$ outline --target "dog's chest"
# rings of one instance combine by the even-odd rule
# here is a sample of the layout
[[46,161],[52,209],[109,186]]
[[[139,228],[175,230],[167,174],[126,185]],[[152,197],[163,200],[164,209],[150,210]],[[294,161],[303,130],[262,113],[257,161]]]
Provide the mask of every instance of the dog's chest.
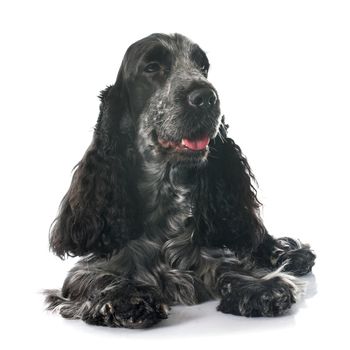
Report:
[[158,236],[156,238],[161,238],[165,241],[174,237],[178,237],[190,231],[191,231],[191,220],[194,210],[193,195],[194,187],[188,174],[183,170],[172,169],[159,167],[147,167],[144,172],[142,179],[140,179],[138,187],[142,195],[143,213],[145,227],[149,234]]

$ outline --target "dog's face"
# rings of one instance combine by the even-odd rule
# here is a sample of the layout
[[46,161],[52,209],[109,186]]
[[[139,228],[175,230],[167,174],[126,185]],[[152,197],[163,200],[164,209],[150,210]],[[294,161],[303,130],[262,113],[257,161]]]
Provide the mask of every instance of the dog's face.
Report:
[[159,34],[154,34],[135,43],[128,49],[123,62],[123,73],[129,100],[129,109],[138,126],[138,145],[141,152],[147,151],[167,161],[176,161],[197,162],[205,159],[208,153],[210,140],[214,138],[217,134],[221,120],[218,95],[215,89],[207,79],[209,64],[208,58],[201,48],[184,37],[177,34],[170,36]]

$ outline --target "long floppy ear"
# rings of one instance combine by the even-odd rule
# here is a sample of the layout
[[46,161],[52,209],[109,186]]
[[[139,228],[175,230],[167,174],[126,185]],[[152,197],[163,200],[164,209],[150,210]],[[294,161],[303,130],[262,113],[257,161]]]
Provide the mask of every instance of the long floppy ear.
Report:
[[61,203],[58,216],[50,227],[50,249],[61,258],[67,256],[80,256],[92,253],[96,255],[107,255],[122,248],[126,242],[140,235],[140,228],[136,225],[141,221],[137,219],[137,208],[133,193],[132,179],[127,169],[132,160],[125,155],[130,153],[132,134],[131,130],[121,133],[121,126],[130,122],[126,105],[127,98],[123,84],[122,69],[120,69],[116,83],[102,91],[100,96],[101,102],[99,116],[91,145],[75,169],[70,187]]
[[207,170],[206,199],[203,201],[207,203],[206,216],[202,222],[202,233],[205,232],[205,244],[217,247],[227,247],[235,250],[244,251],[250,251],[254,249],[259,245],[264,233],[264,227],[259,216],[259,208],[261,204],[258,200],[256,194],[256,190],[253,184],[255,180],[254,176],[246,159],[243,155],[240,148],[232,139],[227,136],[228,125],[225,124],[223,119],[218,136],[211,142]]

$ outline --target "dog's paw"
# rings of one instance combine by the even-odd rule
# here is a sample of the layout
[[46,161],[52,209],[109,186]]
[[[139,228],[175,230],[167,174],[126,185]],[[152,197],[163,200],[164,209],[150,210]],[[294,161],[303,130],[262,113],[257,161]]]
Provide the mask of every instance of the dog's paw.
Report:
[[315,263],[316,256],[310,249],[306,248],[299,248],[301,249],[292,250],[285,253],[281,256],[277,262],[277,266],[284,265],[283,271],[288,272],[296,276],[301,276],[305,275],[310,272]]
[[283,271],[288,272],[296,276],[301,276],[305,275],[310,272],[315,263],[316,256],[310,248],[309,244],[304,244],[298,240],[287,237],[283,237],[276,240],[276,248],[272,257],[271,256],[271,261],[275,267],[279,267],[283,265]]
[[229,292],[225,294],[217,308],[220,312],[249,317],[270,317],[282,315],[296,302],[296,292],[294,287],[279,277],[275,277],[269,280],[257,280],[256,282],[248,283],[237,288],[231,287]]
[[85,319],[86,322],[96,324],[112,327],[121,327],[137,329],[150,327],[168,317],[169,308],[166,304],[162,302],[158,296],[150,290],[143,288],[128,288],[122,295],[116,296],[110,300],[104,300],[104,302],[100,304],[96,317],[92,320]]

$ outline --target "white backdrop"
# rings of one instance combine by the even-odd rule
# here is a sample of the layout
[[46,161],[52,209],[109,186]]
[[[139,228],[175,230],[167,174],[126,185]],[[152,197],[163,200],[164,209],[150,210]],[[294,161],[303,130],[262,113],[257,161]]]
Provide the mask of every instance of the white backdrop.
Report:
[[[245,349],[289,348],[328,345],[340,350],[349,345],[346,335],[349,311],[348,299],[349,199],[349,133],[348,120],[350,116],[350,14],[348,1],[172,1],[0,1],[0,80],[1,238],[1,348],[12,349],[23,347],[59,349],[66,348],[92,349],[106,347],[123,349],[188,346]],[[88,326],[78,321],[67,321],[44,311],[40,289],[60,286],[74,259],[62,262],[48,251],[48,229],[57,212],[58,205],[70,182],[72,168],[80,159],[90,142],[98,112],[98,92],[114,82],[123,55],[129,44],[153,32],[182,33],[200,44],[207,53],[211,62],[209,77],[218,90],[222,103],[222,109],[230,126],[230,135],[241,146],[259,182],[259,197],[264,204],[263,217],[270,232],[275,236],[289,235],[311,243],[318,257],[313,276],[306,279],[309,284],[305,298],[286,316],[274,319],[249,319],[221,314],[215,311],[216,302],[190,307],[174,307],[169,318],[154,329],[137,331]]]

